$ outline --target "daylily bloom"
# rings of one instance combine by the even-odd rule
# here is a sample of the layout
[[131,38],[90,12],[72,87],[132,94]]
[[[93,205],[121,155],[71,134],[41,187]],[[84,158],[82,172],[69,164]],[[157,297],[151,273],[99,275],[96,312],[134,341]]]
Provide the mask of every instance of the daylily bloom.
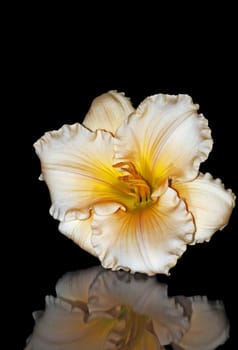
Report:
[[210,301],[205,297],[168,296],[166,284],[159,283],[155,277],[148,277],[144,275],[132,275],[125,271],[115,272],[104,270],[101,266],[66,274],[56,283],[56,297],[46,296],[46,307],[44,311],[35,312],[34,317],[36,321],[32,336],[30,336],[25,350],[46,350],[61,349],[74,350],[78,349],[91,350],[107,349],[136,350],[164,350],[165,346],[171,344],[174,350],[203,350],[214,349],[225,342],[229,335],[229,322],[226,315],[223,303],[219,301]]
[[160,94],[148,97],[134,110],[128,98],[121,93],[110,91],[94,100],[82,124],[65,125],[59,130],[46,133],[35,145],[36,151],[41,161],[42,169],[42,176],[49,188],[52,201],[50,212],[54,218],[60,221],[59,230],[89,252],[99,258],[103,266],[115,270],[122,269],[134,272],[141,272],[150,275],[158,273],[168,273],[186,249],[187,245],[210,240],[212,235],[227,224],[235,202],[235,197],[231,190],[226,190],[219,179],[213,179],[211,175],[199,173],[200,163],[206,160],[212,148],[211,134],[207,121],[202,114],[198,114],[198,107],[188,95],[168,95]]

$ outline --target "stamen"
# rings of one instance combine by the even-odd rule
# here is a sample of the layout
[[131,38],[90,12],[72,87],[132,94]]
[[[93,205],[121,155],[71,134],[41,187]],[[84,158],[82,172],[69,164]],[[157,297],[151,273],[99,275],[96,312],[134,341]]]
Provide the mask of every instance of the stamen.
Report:
[[122,191],[128,194],[128,195],[133,196],[136,200],[137,203],[144,203],[144,204],[150,200],[150,195],[151,193],[150,188],[148,184],[141,176],[137,171],[133,163],[129,162],[121,162],[114,164],[113,167],[118,168],[119,168],[124,171],[129,173],[131,175],[126,175],[118,177],[119,180],[128,185],[129,189],[125,189]]

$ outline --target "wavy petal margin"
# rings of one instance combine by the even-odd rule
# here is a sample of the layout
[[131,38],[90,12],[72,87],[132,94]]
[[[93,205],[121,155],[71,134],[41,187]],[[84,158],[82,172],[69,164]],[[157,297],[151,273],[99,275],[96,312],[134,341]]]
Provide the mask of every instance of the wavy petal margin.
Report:
[[117,130],[114,141],[115,157],[115,162],[132,162],[136,167],[139,172],[152,186],[153,192],[166,178],[171,178],[179,180],[189,180],[193,179],[197,176],[200,163],[206,160],[212,148],[212,144],[211,133],[207,121],[202,115],[197,113],[198,105],[193,104],[191,97],[187,95],[170,95],[158,94],[147,98],[141,103],[136,111],[127,119],[123,123],[121,127]]
[[205,241],[209,241],[213,234],[218,230],[222,230],[227,224],[235,204],[235,196],[230,189],[226,190],[220,179],[213,179],[209,173],[201,174],[193,181],[189,182],[176,182],[172,184],[173,188],[177,191],[179,195],[186,203],[188,209],[193,214],[195,221],[196,229],[194,241],[192,244],[201,243]]
[[92,207],[98,203],[110,201],[115,202],[117,198],[121,204],[122,199],[121,184],[118,179],[119,174],[117,170],[112,167],[113,147],[113,136],[109,133],[103,130],[91,131],[79,124],[66,125],[57,131],[47,133],[40,139],[34,145],[41,162],[43,177],[48,186],[51,195],[52,203],[50,212],[53,217],[61,221],[68,220],[85,219],[89,217]]
[[121,269],[133,272],[141,272],[150,275],[158,273],[163,273],[168,274],[169,269],[175,265],[179,257],[183,254],[186,249],[187,244],[193,241],[194,225],[192,216],[186,209],[184,202],[179,198],[173,189],[169,188],[158,201],[150,207],[136,212],[132,212],[119,210],[115,213],[107,216],[95,214],[92,223],[92,244],[103,266],[115,270]]

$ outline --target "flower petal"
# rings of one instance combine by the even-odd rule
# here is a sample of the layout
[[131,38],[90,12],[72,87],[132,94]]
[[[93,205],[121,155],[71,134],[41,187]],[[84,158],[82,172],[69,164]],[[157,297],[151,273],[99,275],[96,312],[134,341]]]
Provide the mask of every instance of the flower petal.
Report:
[[101,266],[96,266],[94,267],[83,270],[76,271],[67,273],[57,282],[56,286],[56,290],[57,296],[66,300],[73,302],[77,301],[81,301],[88,304],[89,296],[89,291],[92,284],[97,277],[103,270]]
[[145,345],[149,345],[148,349],[159,349],[160,345],[158,339],[153,332],[150,326],[146,317],[135,313],[131,310],[130,306],[124,305],[116,305],[115,307],[118,311],[118,315],[114,318],[117,319],[117,327],[113,328],[112,329],[108,336],[106,344],[108,349],[114,350],[115,349],[127,349],[142,350],[146,349]]
[[152,189],[156,190],[161,183],[167,178],[186,179],[194,179],[197,175],[200,163],[207,159],[207,157],[212,147],[212,141],[210,131],[206,119],[197,113],[198,105],[193,104],[192,99],[186,95],[178,95],[178,96],[158,94],[145,99],[138,108],[122,125],[117,131],[115,135],[114,145],[115,153],[115,162],[132,162],[136,167],[137,171],[152,185]]
[[229,335],[229,322],[226,316],[224,306],[222,302],[218,301],[208,301],[206,297],[193,297],[188,299],[190,299],[192,303],[192,312],[191,325],[189,330],[178,344],[178,349],[175,345],[174,349],[187,350],[205,350],[216,349],[219,345],[224,344],[227,339]]
[[[143,274],[139,274],[133,275],[125,271],[112,271],[103,269],[102,271],[92,283],[90,289],[90,295],[88,303],[89,313],[95,313],[104,312],[111,309],[117,305],[128,305],[137,313],[147,315],[148,313],[148,306],[155,302],[157,307],[161,299],[164,305],[167,300],[167,286],[158,282],[155,277],[149,277]],[[155,304],[153,307],[155,311]]]
[[66,125],[57,131],[47,133],[39,140],[35,144],[36,151],[41,161],[43,177],[49,188],[52,201],[51,214],[58,220],[68,220],[85,219],[90,216],[90,210],[93,205],[99,202],[116,201],[117,198],[120,204],[122,199],[120,190],[121,184],[118,179],[118,171],[112,167],[112,135],[103,130],[91,131],[79,124],[70,125]]
[[176,193],[173,189],[169,188],[156,203],[149,207],[135,212],[125,212],[120,210],[113,214],[108,216],[95,214],[92,223],[92,244],[103,266],[114,270],[123,269],[129,271],[147,273],[149,276],[157,273],[164,273],[168,274],[169,269],[175,265],[178,259],[186,249],[186,244],[191,242],[193,239],[194,226],[192,216],[186,209],[183,201],[179,199]]
[[37,322],[26,349],[38,349],[51,350],[60,349],[75,350],[82,349],[86,350],[99,349],[109,350],[113,348],[104,346],[112,330],[118,327],[117,323],[113,322],[108,322],[107,318],[95,320],[87,323],[87,310],[86,305],[81,307],[75,307],[70,303],[64,301],[59,298],[54,298],[50,296],[46,298],[47,305],[44,314]]
[[200,243],[204,241],[209,241],[211,237],[218,229],[222,229],[227,225],[233,208],[235,204],[235,197],[231,190],[225,190],[225,189],[220,179],[213,179],[209,173],[201,174],[193,181],[189,182],[176,182],[171,185],[178,193],[181,198],[183,198],[187,205],[188,210],[193,214],[195,221],[196,229],[195,238],[193,243]]
[[177,341],[181,339],[182,335],[188,330],[189,326],[188,318],[184,314],[184,308],[178,303],[174,297],[168,297],[167,289],[167,285],[159,283],[155,277],[148,278],[144,275],[132,275],[121,271],[119,272],[103,271],[92,284],[90,289],[89,308],[90,313],[95,313],[104,312],[108,310],[113,310],[113,307],[121,305],[129,305],[137,315],[143,315],[147,320],[151,320],[153,327],[152,327],[161,345],[165,345],[169,344],[173,341]]
[[132,350],[143,350],[147,349],[154,350],[165,350],[163,346],[160,345],[158,339],[152,333],[145,329],[141,336],[139,343],[138,344],[138,341],[136,345],[133,344]]
[[92,228],[91,230],[92,215],[89,219],[81,220],[66,221],[62,221],[59,225],[59,231],[72,240],[77,244],[83,249],[95,256],[96,256],[96,254],[92,245],[91,242]]
[[90,108],[83,122],[84,125],[91,130],[104,129],[113,133],[114,133],[121,124],[134,110],[129,98],[125,97],[124,93],[119,93],[116,91],[108,91],[110,92],[101,95],[94,99]]
[[[87,303],[87,308],[89,312],[86,318],[88,325],[93,322],[110,323],[113,325],[109,332],[105,340],[107,347],[104,349],[115,349],[116,343],[121,349],[130,348],[134,349],[133,344],[137,344],[136,349],[144,349],[141,344],[150,344],[149,349],[158,349],[158,341],[154,334],[151,334],[147,327],[147,318],[140,314],[140,315],[133,312],[127,302],[123,303],[127,296],[128,289],[134,288],[128,283],[128,278],[135,277],[131,275],[124,276],[126,280],[121,281],[121,274],[105,270],[100,267],[95,267],[86,270],[68,273],[57,283],[56,287],[57,295],[73,305],[78,307],[83,302]],[[114,295],[119,285],[119,290],[123,290],[122,297],[119,291],[119,295]],[[145,287],[140,292],[140,298],[144,300],[144,295]],[[88,333],[88,338],[95,335]],[[115,311],[110,311],[113,307]],[[154,279],[154,284],[157,282]],[[115,281],[116,286],[113,285]],[[132,300],[132,292],[131,297]]]

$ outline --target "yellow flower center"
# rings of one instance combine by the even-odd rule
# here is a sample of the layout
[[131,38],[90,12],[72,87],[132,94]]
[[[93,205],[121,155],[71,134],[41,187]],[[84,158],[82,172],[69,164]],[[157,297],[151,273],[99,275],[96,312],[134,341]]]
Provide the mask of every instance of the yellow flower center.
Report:
[[117,345],[117,349],[125,350],[141,348],[141,343],[147,335],[147,330],[151,328],[151,319],[146,315],[136,313],[129,305],[116,305],[113,311],[115,312],[114,317],[114,322],[119,325],[120,321],[124,321],[125,326],[120,328],[120,339]]
[[136,169],[136,168],[132,162],[121,162],[114,164],[113,167],[117,168],[130,174],[126,175],[117,177],[124,185],[122,191],[128,195],[133,197],[135,201],[134,203],[135,207],[135,208],[139,208],[147,206],[152,203],[151,194],[151,190],[149,185],[144,178],[140,175]]

